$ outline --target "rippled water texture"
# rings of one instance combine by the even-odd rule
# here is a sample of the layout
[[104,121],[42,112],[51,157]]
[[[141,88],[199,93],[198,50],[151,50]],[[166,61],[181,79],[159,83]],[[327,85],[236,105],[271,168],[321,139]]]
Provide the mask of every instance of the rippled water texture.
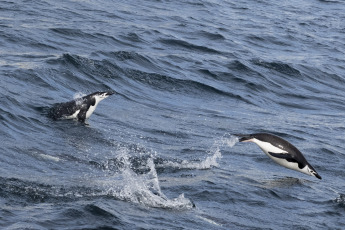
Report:
[[[163,0],[133,1],[41,1],[0,1],[0,8],[0,152],[0,225],[2,229],[271,229],[342,229],[345,224],[344,153],[345,23],[345,3],[341,1],[167,1]],[[268,158],[255,144],[239,143],[233,133],[251,133],[268,132],[279,136],[294,144],[323,178],[322,180],[281,167]],[[56,103],[65,102],[93,92],[113,90],[118,93],[102,101],[85,125],[73,120],[54,121],[47,116],[47,109]]]

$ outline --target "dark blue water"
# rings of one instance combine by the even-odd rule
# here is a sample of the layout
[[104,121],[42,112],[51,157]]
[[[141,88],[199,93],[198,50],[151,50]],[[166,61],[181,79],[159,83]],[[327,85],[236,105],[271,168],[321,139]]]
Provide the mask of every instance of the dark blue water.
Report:
[[[170,1],[160,0],[138,1],[71,1],[23,1],[0,1],[0,184],[0,225],[2,229],[274,229],[343,229],[345,222],[345,150],[344,146],[345,76],[345,3],[341,1],[209,1]],[[323,181],[282,167],[271,161],[255,144],[239,143],[232,133],[249,133],[269,132],[280,136],[297,146],[321,176]],[[101,102],[86,126],[74,121],[54,121],[45,116],[45,109],[55,103],[68,101],[78,96],[102,90],[114,90],[119,93]]]

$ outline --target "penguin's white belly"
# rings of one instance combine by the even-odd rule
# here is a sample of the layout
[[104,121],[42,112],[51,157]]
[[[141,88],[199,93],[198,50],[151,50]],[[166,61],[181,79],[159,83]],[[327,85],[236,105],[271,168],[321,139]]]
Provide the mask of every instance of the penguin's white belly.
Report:
[[269,154],[265,152],[273,161],[282,166],[288,168],[299,171],[302,169],[299,169],[298,164],[299,163],[294,162],[290,162],[285,159],[278,158],[274,157]]
[[254,142],[262,149],[265,154],[275,162],[280,165],[287,168],[301,172],[310,175],[310,174],[307,169],[307,166],[301,169],[298,167],[298,163],[296,162],[290,162],[285,159],[275,157],[268,153],[285,154],[289,154],[288,152],[273,145],[267,142],[263,142],[256,139],[255,140]]
[[86,119],[88,119],[92,114],[95,110],[97,105],[93,106],[90,106],[86,114]]
[[308,172],[308,167],[307,164],[304,168],[300,169],[298,165],[298,163],[294,162],[290,162],[285,159],[278,158],[274,157],[269,154],[265,152],[273,161],[282,166],[290,169],[304,173],[308,175],[311,175],[309,171]]
[[275,162],[280,165],[291,169],[298,170],[298,164],[294,162],[290,162],[285,159],[275,157],[269,154],[270,151],[270,153],[285,154],[289,154],[288,152],[284,150],[272,145],[271,143],[265,142],[260,141],[255,139],[255,141],[254,141],[262,150],[265,154]]

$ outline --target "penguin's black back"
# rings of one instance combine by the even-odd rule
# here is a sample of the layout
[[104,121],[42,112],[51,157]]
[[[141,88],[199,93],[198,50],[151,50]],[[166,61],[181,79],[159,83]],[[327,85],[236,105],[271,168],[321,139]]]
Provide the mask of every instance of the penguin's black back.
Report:
[[[64,117],[73,115],[77,110],[81,110],[80,111],[79,113],[84,114],[86,114],[87,110],[89,109],[91,105],[95,105],[95,99],[93,98],[94,94],[90,94],[81,98],[71,101],[63,103],[58,103],[53,106],[49,111],[48,116],[55,120],[59,119]],[[81,117],[80,119],[78,116],[78,119],[84,120],[85,118]]]

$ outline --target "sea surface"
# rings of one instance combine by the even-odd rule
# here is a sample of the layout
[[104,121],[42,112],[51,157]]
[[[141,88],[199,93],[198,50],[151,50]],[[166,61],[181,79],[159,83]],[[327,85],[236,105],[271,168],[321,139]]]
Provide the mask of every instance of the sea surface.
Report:
[[[299,0],[279,1],[243,0],[237,1],[195,0],[122,0],[116,1],[94,0],[63,0],[59,1],[37,0],[0,1],[0,229],[298,229],[345,229],[345,2],[333,0]],[[268,158],[254,143],[240,143],[233,134],[265,132],[277,135],[294,144],[321,176],[323,180],[281,167]],[[51,120],[45,112],[55,103],[66,102],[94,92],[110,90],[118,92],[100,103],[85,125],[73,120]]]

